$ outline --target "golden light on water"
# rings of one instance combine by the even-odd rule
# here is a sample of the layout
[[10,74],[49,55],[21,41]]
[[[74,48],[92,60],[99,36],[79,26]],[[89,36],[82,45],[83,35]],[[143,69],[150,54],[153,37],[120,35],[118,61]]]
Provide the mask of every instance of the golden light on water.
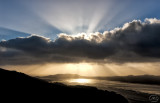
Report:
[[93,82],[89,79],[85,79],[81,78],[79,79],[73,79],[69,80],[69,82],[73,83],[77,83],[84,84]]

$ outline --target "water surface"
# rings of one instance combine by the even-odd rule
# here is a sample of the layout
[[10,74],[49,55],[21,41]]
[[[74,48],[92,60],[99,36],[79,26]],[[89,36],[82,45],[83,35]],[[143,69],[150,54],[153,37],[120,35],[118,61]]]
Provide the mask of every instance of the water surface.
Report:
[[77,79],[67,79],[63,80],[53,81],[51,82],[59,82],[69,85],[83,85],[90,86],[94,86],[100,89],[106,90],[110,90],[110,88],[122,89],[127,90],[131,90],[139,92],[147,93],[152,94],[156,94],[160,95],[160,86],[156,85],[141,84],[131,83],[126,83],[115,81],[102,80],[92,79],[79,78]]

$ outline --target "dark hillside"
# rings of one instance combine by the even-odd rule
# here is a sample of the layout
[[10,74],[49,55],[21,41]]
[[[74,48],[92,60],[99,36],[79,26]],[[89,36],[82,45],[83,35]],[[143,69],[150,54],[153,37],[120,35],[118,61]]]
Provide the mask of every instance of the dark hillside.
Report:
[[83,102],[83,103],[87,102],[90,103],[94,102],[99,103],[127,103],[128,101],[122,96],[113,92],[111,92],[100,90],[94,87],[80,86],[68,86],[58,83],[49,83],[43,80],[28,76],[28,75],[21,73],[20,73],[13,71],[9,71],[1,69],[0,70],[0,91],[1,97],[0,101],[5,100],[5,102],[3,103],[7,103],[8,101],[17,102],[21,102],[21,103],[25,102],[32,103],[36,102],[37,103],[39,101],[43,103],[49,102],[58,103],[64,102],[71,103]]

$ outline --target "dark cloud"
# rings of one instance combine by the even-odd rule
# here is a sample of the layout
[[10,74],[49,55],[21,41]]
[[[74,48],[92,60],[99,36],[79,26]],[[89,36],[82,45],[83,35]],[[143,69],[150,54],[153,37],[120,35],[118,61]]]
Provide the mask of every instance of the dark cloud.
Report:
[[137,20],[124,24],[123,28],[116,28],[111,31],[106,31],[102,34],[97,32],[97,33],[88,34],[82,33],[83,34],[74,35],[60,34],[56,40],[52,41],[49,39],[41,36],[33,35],[26,38],[18,38],[0,42],[0,64],[31,64],[51,62],[79,62],[83,61],[92,62],[134,62],[159,61],[160,57],[160,20],[154,19],[147,19],[143,22]]

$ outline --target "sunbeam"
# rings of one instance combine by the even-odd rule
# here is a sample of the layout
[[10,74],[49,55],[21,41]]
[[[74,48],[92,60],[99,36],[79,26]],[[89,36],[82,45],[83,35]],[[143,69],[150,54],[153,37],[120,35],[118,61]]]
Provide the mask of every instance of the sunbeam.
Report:
[[[49,0],[45,1],[41,0],[37,2],[37,0],[33,1],[23,1],[23,2],[19,0],[10,1],[6,0],[0,4],[1,5],[0,10],[2,13],[4,9],[8,12],[4,12],[3,15],[0,15],[0,22],[1,22],[0,26],[6,28],[20,31],[32,34],[37,34],[48,37],[54,39],[55,39],[57,34],[61,33],[74,34],[81,33],[83,32],[89,34],[89,33],[98,32],[103,32],[106,30],[110,30],[116,27],[122,26],[124,23],[130,21],[134,19],[144,19],[146,14],[147,15],[152,14],[155,18],[156,17],[160,16],[158,14],[153,12],[153,11],[158,10],[156,7],[158,3],[156,2],[146,1],[144,6],[142,8],[141,3],[143,3],[144,2],[138,3],[133,1],[123,0],[123,2],[121,2],[114,0],[102,0],[98,1],[94,0],[70,0],[67,2],[64,0]],[[155,7],[150,8],[151,5],[154,5]],[[145,12],[143,11],[147,10],[150,12]],[[10,3],[10,7],[8,5],[9,1]],[[13,10],[9,7],[15,8]],[[136,9],[134,6],[132,5],[136,5]]]

